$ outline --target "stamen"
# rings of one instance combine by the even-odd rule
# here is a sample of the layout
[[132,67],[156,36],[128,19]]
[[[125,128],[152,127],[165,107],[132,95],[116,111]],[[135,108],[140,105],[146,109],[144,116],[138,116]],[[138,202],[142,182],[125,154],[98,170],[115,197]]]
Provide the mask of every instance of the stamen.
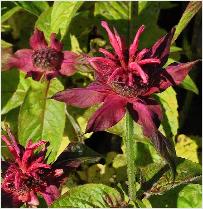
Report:
[[36,50],[35,50],[32,56],[32,61],[34,66],[42,69],[47,70],[51,69],[56,68],[60,65],[62,58],[62,54],[54,49],[50,48],[46,47],[48,48],[44,48]]

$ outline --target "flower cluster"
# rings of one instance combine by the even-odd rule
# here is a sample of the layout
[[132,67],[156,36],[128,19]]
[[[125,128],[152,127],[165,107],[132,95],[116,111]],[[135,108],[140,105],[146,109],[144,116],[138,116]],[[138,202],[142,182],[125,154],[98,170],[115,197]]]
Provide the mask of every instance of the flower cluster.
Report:
[[10,58],[7,65],[10,68],[16,67],[25,72],[27,76],[31,76],[35,80],[40,80],[43,75],[47,80],[49,80],[60,75],[66,76],[70,76],[74,74],[76,70],[76,65],[79,55],[69,51],[62,51],[63,47],[62,43],[56,39],[56,34],[52,33],[50,37],[50,45],[49,47],[46,41],[43,32],[35,28],[34,34],[30,37],[30,45],[32,49],[21,49],[15,52],[14,56]]
[[[29,140],[25,148],[19,144],[17,142],[13,135],[8,130],[8,137],[2,134],[2,140],[4,141],[13,157],[13,159],[9,161],[3,161],[2,164],[3,171],[2,192],[3,199],[2,206],[5,207],[17,207],[25,203],[30,207],[35,207],[40,204],[37,195],[41,195],[45,200],[49,206],[60,194],[59,187],[64,177],[63,175],[64,173],[63,169],[55,169],[50,165],[46,163],[45,157],[47,149],[46,146],[46,141],[42,140],[32,144],[32,140]],[[41,147],[40,151],[36,152],[39,147]]]
[[[162,116],[161,106],[157,102],[151,95],[154,93],[159,93],[171,86],[180,84],[197,61],[185,63],[174,63],[163,69],[164,65],[168,59],[171,42],[175,30],[174,28],[167,34],[161,38],[150,48],[145,48],[141,50],[138,50],[138,45],[140,37],[144,30],[144,25],[141,26],[136,34],[133,42],[128,49],[123,39],[120,37],[115,28],[113,33],[110,29],[106,21],[102,21],[102,25],[107,32],[111,44],[115,52],[110,52],[105,49],[101,48],[99,52],[103,53],[104,57],[91,57],[87,58],[95,73],[95,81],[85,88],[79,88],[69,89],[60,92],[53,96],[54,100],[62,101],[68,104],[82,108],[89,107],[96,104],[103,103],[103,104],[94,114],[89,121],[87,127],[86,132],[99,131],[105,130],[119,122],[124,116],[126,112],[126,108],[130,112],[135,122],[141,125],[145,136],[150,137],[157,148],[162,153],[163,157],[167,153],[166,149],[170,150],[171,148],[170,144],[158,130]],[[165,151],[161,151],[161,149],[165,149]]]

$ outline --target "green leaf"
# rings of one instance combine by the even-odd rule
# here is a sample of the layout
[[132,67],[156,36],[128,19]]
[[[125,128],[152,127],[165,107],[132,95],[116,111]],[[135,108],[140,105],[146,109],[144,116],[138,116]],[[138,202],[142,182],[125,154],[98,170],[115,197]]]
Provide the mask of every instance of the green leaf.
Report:
[[143,193],[147,196],[162,194],[169,190],[173,189],[181,185],[183,185],[193,183],[201,183],[201,179],[202,171],[201,165],[193,162],[192,161],[181,158],[177,158],[176,163],[176,169],[177,173],[174,182],[171,173],[167,164],[166,166],[162,160],[158,163],[153,163],[147,166],[140,168],[142,177],[146,180],[142,180],[142,186],[139,192]]
[[186,77],[179,86],[187,90],[189,90],[193,92],[198,95],[199,93],[199,91],[195,83],[189,75],[186,76]]
[[38,82],[33,82],[30,88],[27,93],[23,103],[20,110],[18,124],[18,138],[20,143],[24,145],[26,144],[27,140],[32,139],[35,141],[42,139],[46,140],[50,142],[47,155],[50,153],[48,161],[52,163],[55,159],[60,146],[64,130],[65,122],[65,105],[62,103],[56,101],[48,98],[57,92],[63,89],[63,85],[56,79],[54,79],[49,82],[40,83]]
[[5,114],[9,112],[11,110],[19,106],[23,103],[26,93],[27,92],[30,85],[30,83],[31,79],[29,78],[26,79],[24,73],[20,72],[17,70],[12,70],[10,71],[6,71],[2,72],[2,91],[1,89],[2,97],[2,109],[1,114]]
[[36,27],[42,31],[43,31],[46,39],[49,40],[51,32],[52,32],[51,29],[51,19],[52,7],[49,8],[49,9],[41,13],[41,14],[35,24],[35,28]]
[[175,146],[177,156],[180,157],[190,160],[197,163],[201,162],[201,153],[197,151],[199,150],[197,149],[201,149],[201,137],[193,136],[187,136],[183,134],[182,134],[178,136],[176,142],[177,140],[177,142]]
[[38,16],[44,11],[48,9],[49,7],[48,2],[42,1],[33,1],[29,2],[23,1],[16,1],[15,4],[17,4],[17,5],[30,13],[35,15]]
[[179,126],[178,119],[178,105],[176,95],[176,93],[172,87],[167,88],[164,92],[154,95],[155,99],[161,104],[163,111],[164,116],[163,118],[161,130],[165,132],[165,133],[168,138],[172,138],[171,137],[176,135]]
[[105,185],[101,184],[87,184],[85,185],[79,186],[71,189],[54,202],[51,206],[53,208],[74,208],[104,208],[124,206],[126,205],[121,196],[119,192],[115,189]]
[[83,2],[74,1],[64,2],[56,2],[58,1],[54,2],[51,17],[51,31],[57,33],[61,32],[60,33],[61,38],[62,40],[64,36],[68,30],[70,23],[77,11],[83,3]]
[[174,189],[167,192],[162,195],[155,195],[150,197],[149,200],[153,208],[201,208],[202,198],[202,194],[201,196],[202,191],[201,190],[201,186],[197,184],[188,184],[187,186],[183,185],[179,186]]
[[21,10],[21,7],[17,6],[14,7],[5,12],[1,17],[1,23],[3,23],[9,19],[12,15]]
[[200,10],[202,3],[199,1],[190,1],[188,5],[181,18],[176,28],[176,29],[172,42],[173,44],[180,34],[191,20],[196,13]]
[[180,192],[178,196],[177,203],[177,207],[180,208],[202,208],[202,186],[197,184],[188,184],[190,185],[186,185]]
[[1,40],[1,47],[4,49],[11,48],[12,46],[12,44],[7,42],[3,40]]

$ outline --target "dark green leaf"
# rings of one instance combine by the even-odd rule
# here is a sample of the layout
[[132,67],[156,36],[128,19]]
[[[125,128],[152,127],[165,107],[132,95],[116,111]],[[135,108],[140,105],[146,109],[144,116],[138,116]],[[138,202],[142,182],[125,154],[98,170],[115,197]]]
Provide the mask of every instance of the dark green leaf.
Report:
[[171,173],[168,166],[164,164],[164,162],[157,163],[153,163],[145,167],[141,168],[142,177],[144,177],[144,183],[142,183],[141,191],[144,192],[145,195],[149,196],[157,194],[162,194],[169,190],[173,189],[178,186],[186,184],[195,183],[201,183],[201,176],[202,174],[201,165],[185,159],[183,158],[177,158],[176,163],[176,169],[177,173],[174,182]]
[[191,20],[196,13],[200,10],[202,4],[201,1],[190,1],[188,5],[181,18],[176,28],[176,29],[172,42],[173,44],[180,34]]
[[56,79],[50,80],[50,84],[45,82],[43,83],[35,82],[33,81],[32,85],[28,91],[25,98],[20,110],[18,125],[18,139],[21,144],[25,145],[28,139],[32,139],[35,141],[42,139],[49,141],[50,145],[48,149],[48,153],[50,153],[49,162],[53,162],[55,160],[57,152],[60,146],[64,130],[65,122],[65,104],[47,98],[49,98],[57,92],[63,89],[62,84]]
[[188,185],[183,185],[179,186],[174,189],[169,191],[162,195],[155,195],[150,197],[149,200],[153,208],[201,208],[202,199],[202,195],[201,186],[197,184],[190,184]]
[[57,207],[60,208],[73,208],[71,207],[78,208],[100,208],[119,207],[126,206],[126,203],[123,201],[121,196],[119,192],[115,189],[105,185],[101,184],[88,184],[80,186],[71,189],[66,193],[63,195],[50,206],[53,208]]
[[3,23],[11,17],[12,15],[21,10],[21,7],[17,6],[14,7],[5,12],[1,17],[1,23]]
[[20,7],[34,15],[38,16],[44,11],[48,9],[49,7],[48,3],[44,1],[33,1],[29,2],[25,1],[16,1],[15,3]]

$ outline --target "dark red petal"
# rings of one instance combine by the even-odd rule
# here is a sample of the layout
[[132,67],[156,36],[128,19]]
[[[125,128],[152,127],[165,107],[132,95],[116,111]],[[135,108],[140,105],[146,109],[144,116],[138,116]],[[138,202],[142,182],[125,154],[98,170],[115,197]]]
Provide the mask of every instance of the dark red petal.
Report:
[[45,200],[48,206],[52,204],[54,200],[58,198],[60,195],[58,188],[54,185],[51,185],[45,188],[47,189],[44,191],[42,191],[40,192],[43,197]]
[[151,51],[151,58],[157,58],[161,60],[161,66],[163,66],[166,62],[168,58],[170,50],[171,41],[173,37],[175,30],[175,28],[172,28],[170,32],[161,38],[152,46]]
[[182,63],[178,64],[179,63],[174,63],[170,65],[164,70],[160,73],[159,78],[160,76],[160,82],[156,85],[151,87],[143,96],[146,96],[151,95],[151,94],[160,92],[166,89],[171,86],[179,85],[184,79],[195,64],[196,64],[201,60],[197,60],[195,61],[186,63]]
[[56,34],[54,33],[52,33],[50,37],[50,47],[56,50],[56,51],[60,51],[58,52],[62,51],[63,47],[63,45],[60,41],[56,39]]
[[135,121],[143,127],[143,131],[144,135],[148,137],[152,136],[155,132],[157,132],[158,127],[162,118],[162,114],[161,107],[155,100],[151,99],[145,99],[145,101],[144,102],[134,101],[133,104],[133,108],[137,113],[136,117],[135,115],[134,117]]
[[8,60],[8,66],[9,68],[13,68],[15,67],[20,69],[25,72],[28,72],[35,69],[33,66],[32,61],[32,57],[33,51],[30,49],[22,49],[17,51],[16,51],[14,55]]
[[118,96],[111,96],[113,95],[109,96],[105,99],[103,106],[96,111],[89,121],[86,129],[86,133],[94,131],[102,131],[113,126],[121,120],[124,116],[126,111],[125,107],[127,103],[128,102],[124,99]]
[[[80,88],[70,89],[63,91],[59,92],[52,97],[55,100],[64,102],[70,105],[82,108],[90,107],[91,106],[103,102],[107,94],[107,92],[102,92],[102,88],[100,89],[99,88],[99,87],[89,87],[85,88]],[[100,92],[97,90],[101,90],[101,92]]]
[[44,33],[36,28],[33,34],[30,39],[30,44],[31,48],[35,50],[37,49],[46,48],[48,46],[44,36]]
[[196,61],[184,63],[174,63],[170,65],[166,68],[166,72],[169,74],[167,76],[167,73],[165,79],[168,81],[166,82],[162,80],[161,85],[162,90],[164,88],[165,90],[168,86],[175,85],[179,85],[185,78],[189,72],[193,67],[196,64],[201,60],[196,60]]
[[156,149],[161,155],[169,164],[172,170],[173,176],[175,175],[175,162],[174,164],[175,151],[170,141],[160,132],[158,130],[159,125],[162,118],[162,114],[160,105],[154,100],[152,99],[145,99],[145,103],[135,102],[133,104],[133,108],[136,113],[137,114],[132,114],[135,120],[139,124],[143,127],[143,132],[145,136],[149,137]]
[[76,71],[77,58],[79,57],[78,55],[72,52],[68,51],[64,51],[63,54],[64,54],[64,58],[61,66],[60,72],[62,75],[69,76],[73,75]]

